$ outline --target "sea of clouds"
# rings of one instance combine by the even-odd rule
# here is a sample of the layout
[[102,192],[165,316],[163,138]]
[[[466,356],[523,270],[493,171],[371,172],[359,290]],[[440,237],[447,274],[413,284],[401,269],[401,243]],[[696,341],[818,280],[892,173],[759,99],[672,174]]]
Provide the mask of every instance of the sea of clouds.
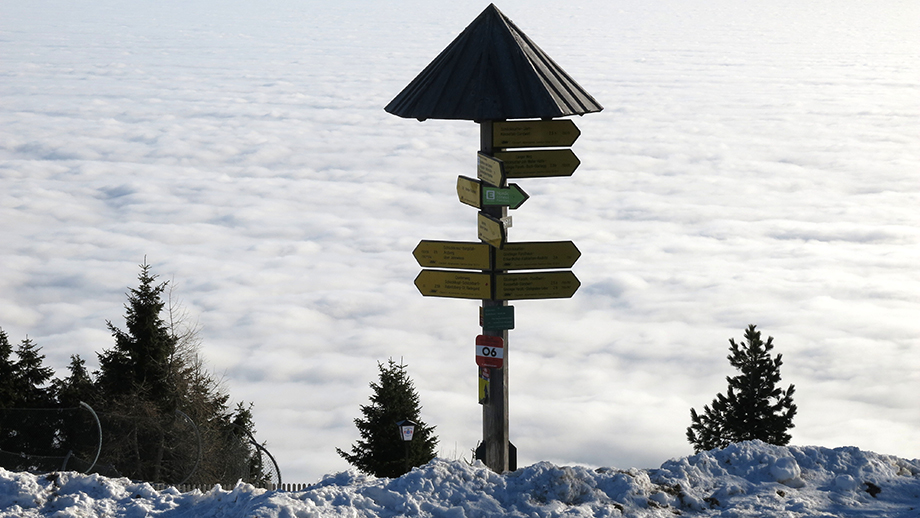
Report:
[[[95,367],[95,353],[114,344],[104,322],[123,326],[124,302],[145,258],[201,328],[204,355],[236,401],[253,401],[258,434],[278,459],[286,481],[307,483],[348,466],[334,452],[358,438],[352,422],[367,399],[379,360],[404,359],[420,393],[426,423],[436,425],[444,458],[468,458],[481,433],[473,343],[479,331],[477,301],[423,298],[411,282],[420,270],[410,252],[421,239],[476,240],[475,210],[456,200],[456,175],[474,175],[479,128],[471,121],[404,120],[385,113],[382,108],[487,5],[475,2],[161,1],[38,2],[0,2],[0,325],[14,341],[30,336],[60,374],[76,352]],[[531,197],[513,216],[512,241],[573,240],[584,254],[573,269],[583,285],[571,300],[516,301],[516,326],[509,343],[511,435],[524,466],[541,460],[597,466],[653,466],[691,451],[684,437],[691,406],[699,409],[726,387],[728,340],[755,323],[783,355],[783,384],[795,383],[798,412],[792,443],[833,447],[849,445],[908,458],[920,457],[916,395],[920,390],[920,145],[920,6],[911,2],[765,2],[638,0],[509,1],[496,5],[606,108],[575,121],[583,133],[573,148],[583,163],[571,178],[519,180]]]

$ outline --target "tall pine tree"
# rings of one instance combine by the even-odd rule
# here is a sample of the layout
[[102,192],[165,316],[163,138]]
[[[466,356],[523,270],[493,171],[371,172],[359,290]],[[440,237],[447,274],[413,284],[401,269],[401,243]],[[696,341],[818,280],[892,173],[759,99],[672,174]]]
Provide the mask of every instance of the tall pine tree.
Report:
[[116,341],[115,348],[99,354],[100,369],[99,382],[106,393],[122,395],[133,394],[146,401],[157,404],[163,410],[173,410],[176,404],[170,390],[170,359],[175,352],[177,341],[160,315],[164,307],[161,295],[166,287],[166,281],[155,285],[156,275],[151,274],[149,265],[145,263],[141,267],[138,287],[129,291],[125,317],[127,329],[123,331],[110,322],[106,322]]
[[[406,365],[389,360],[386,365],[379,363],[379,383],[369,383],[373,393],[370,397],[371,404],[359,407],[364,417],[354,420],[362,438],[351,446],[351,453],[336,448],[337,453],[361,471],[380,477],[397,477],[407,472],[407,455],[409,466],[419,466],[427,463],[434,458],[437,439],[433,434],[434,428],[421,421],[419,397],[406,370]],[[404,420],[413,421],[416,425],[414,436],[407,446],[400,436],[397,423]]]
[[792,421],[798,409],[792,400],[795,385],[790,385],[785,391],[776,386],[781,379],[782,353],[772,358],[770,352],[773,348],[771,336],[764,343],[755,325],[750,325],[745,332],[745,341],[740,344],[731,339],[729,361],[732,366],[741,371],[740,375],[726,378],[728,382],[728,395],[717,394],[710,406],[705,406],[702,414],[698,414],[695,409],[691,409],[692,424],[687,430],[687,438],[697,452],[724,447],[732,443],[757,439],[771,444],[786,445],[792,437],[786,432],[794,426]]
[[[242,433],[237,430],[235,420],[239,416],[228,407],[229,397],[218,380],[207,371],[198,350],[196,331],[183,325],[181,312],[170,303],[168,308],[163,299],[168,282],[158,283],[147,262],[141,266],[138,287],[130,290],[125,308],[125,331],[107,322],[115,340],[115,347],[98,355],[100,366],[93,393],[105,433],[101,460],[113,467],[119,474],[142,480],[159,482],[234,483],[239,479],[250,480],[249,463],[255,453]],[[71,376],[61,385],[76,389],[85,388],[82,360],[72,359]],[[247,408],[248,424],[252,429],[251,416]],[[161,317],[168,314],[169,323]]]

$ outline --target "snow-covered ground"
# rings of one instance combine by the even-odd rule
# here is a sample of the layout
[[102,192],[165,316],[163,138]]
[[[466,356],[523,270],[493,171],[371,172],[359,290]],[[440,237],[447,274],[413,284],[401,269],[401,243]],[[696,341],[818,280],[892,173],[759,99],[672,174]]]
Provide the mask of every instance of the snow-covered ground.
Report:
[[516,517],[697,516],[753,517],[920,517],[920,462],[860,450],[856,448],[781,447],[753,441],[666,462],[657,470],[566,467],[543,462],[500,476],[481,465],[438,459],[397,479],[373,478],[351,471],[328,476],[302,492],[265,491],[242,483],[227,489],[217,486],[206,492],[181,493],[171,488],[157,492],[149,484],[73,473],[53,473],[46,476],[0,471],[0,518],[53,517],[186,517],[264,518],[432,516],[454,518],[512,516]]
[[[421,239],[476,241],[476,211],[456,200],[456,177],[475,174],[478,127],[470,121],[403,120],[382,110],[487,4],[489,0],[0,0],[0,324],[15,343],[29,335],[61,376],[73,353],[96,369],[95,353],[114,344],[104,322],[122,323],[124,296],[145,256],[202,327],[203,354],[237,401],[253,401],[258,434],[279,461],[285,482],[312,483],[349,465],[334,452],[358,439],[354,422],[377,374],[376,361],[403,357],[420,393],[423,420],[437,427],[442,458],[464,458],[482,436],[473,346],[478,327],[478,301],[423,298],[412,283],[420,269],[411,253]],[[606,108],[574,120],[583,133],[572,148],[583,163],[571,178],[520,180],[531,199],[513,214],[512,241],[572,240],[584,254],[572,269],[583,285],[571,300],[518,301],[509,347],[511,435],[522,464],[653,466],[692,451],[684,436],[691,414],[725,389],[727,341],[754,323],[784,356],[783,382],[796,384],[795,445],[849,446],[911,458],[920,457],[920,209],[920,1],[909,0],[500,0],[496,5]],[[361,489],[324,489],[351,496]]]

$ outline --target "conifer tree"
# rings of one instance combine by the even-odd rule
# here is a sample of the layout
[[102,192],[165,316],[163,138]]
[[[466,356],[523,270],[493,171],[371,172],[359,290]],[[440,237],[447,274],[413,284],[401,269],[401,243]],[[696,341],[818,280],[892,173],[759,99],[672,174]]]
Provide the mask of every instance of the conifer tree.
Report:
[[[9,343],[4,334],[0,339],[0,369],[6,372],[6,379],[0,390],[6,394],[6,398],[2,405],[9,410],[0,415],[0,450],[26,455],[51,455],[59,439],[56,433],[58,426],[56,412],[50,409],[55,406],[54,386],[48,383],[53,375],[53,368],[43,366],[44,355],[40,354],[40,348],[28,337],[22,340],[15,350],[16,362],[9,362]],[[14,459],[6,457],[2,463],[10,469],[25,470],[39,468],[38,463],[25,457]]]
[[727,396],[719,393],[709,406],[705,406],[702,414],[698,414],[695,409],[691,409],[692,424],[687,430],[687,438],[697,452],[724,447],[732,443],[757,439],[771,444],[786,445],[792,437],[786,432],[794,426],[792,422],[798,408],[793,403],[794,384],[783,390],[776,385],[781,379],[782,353],[772,358],[770,352],[773,348],[771,336],[764,343],[755,325],[750,325],[745,332],[745,341],[740,344],[731,339],[729,361],[732,366],[741,371],[740,375],[726,378],[729,386]]
[[69,375],[63,379],[55,380],[56,390],[59,405],[65,408],[76,407],[82,402],[93,405],[97,398],[97,392],[96,387],[85,365],[85,361],[78,355],[71,355],[71,361],[68,367]]
[[[397,477],[407,472],[406,466],[408,457],[408,466],[421,466],[434,458],[437,439],[434,435],[434,427],[426,425],[420,418],[421,409],[418,395],[404,365],[389,359],[386,365],[378,362],[379,383],[369,383],[373,393],[370,397],[371,404],[359,407],[364,417],[354,420],[362,438],[352,445],[350,453],[337,448],[337,453],[361,471],[380,477]],[[397,423],[404,420],[413,421],[416,425],[414,436],[407,446],[400,436]]]
[[124,395],[134,392],[143,399],[159,405],[164,410],[175,408],[175,401],[171,401],[169,361],[175,351],[177,341],[160,315],[165,305],[160,296],[167,286],[166,282],[154,285],[157,276],[150,273],[150,265],[144,263],[141,267],[138,288],[130,290],[125,316],[126,328],[125,332],[107,321],[108,328],[116,339],[115,348],[99,354],[100,370],[99,381],[107,393]]
[[[125,308],[125,331],[106,322],[115,339],[115,347],[99,354],[100,370],[95,383],[95,395],[104,428],[108,428],[104,441],[102,458],[122,475],[148,481],[178,482],[191,475],[189,482],[233,484],[239,479],[249,480],[248,465],[254,452],[233,421],[239,416],[228,407],[229,397],[218,380],[206,370],[198,348],[196,329],[184,325],[182,313],[171,302],[168,308],[163,298],[168,282],[156,283],[157,277],[145,261],[138,276],[139,286],[130,290]],[[79,387],[84,374],[72,359],[70,379],[63,385]],[[245,421],[252,430],[251,412],[246,408]],[[199,443],[201,447],[201,461],[197,461]],[[165,312],[168,322],[161,317]]]
[[24,408],[48,408],[55,405],[55,398],[53,386],[46,386],[53,376],[54,369],[43,365],[45,356],[39,353],[41,349],[30,338],[25,337],[16,349],[17,360],[15,366],[15,375],[17,393],[15,399],[17,407]]
[[12,346],[9,342],[7,333],[0,327],[0,408],[7,408],[13,406],[14,398],[16,397],[15,378],[15,369],[14,362],[11,357],[13,350]]

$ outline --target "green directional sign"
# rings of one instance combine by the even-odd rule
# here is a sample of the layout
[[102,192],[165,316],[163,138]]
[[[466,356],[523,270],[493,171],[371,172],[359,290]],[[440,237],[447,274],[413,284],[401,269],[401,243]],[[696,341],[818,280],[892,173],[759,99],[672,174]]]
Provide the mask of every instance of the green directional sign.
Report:
[[537,269],[571,268],[581,255],[581,253],[572,241],[554,241],[552,242],[530,242],[508,243],[500,250],[496,250],[494,270]]
[[480,152],[478,154],[478,161],[477,174],[478,178],[491,185],[496,186],[501,186],[505,178],[504,167],[502,161],[493,157]]
[[560,177],[571,176],[581,163],[572,149],[548,149],[544,150],[510,151],[495,152],[495,159],[500,159],[507,178],[527,178]]
[[571,271],[558,271],[556,272],[542,272],[495,274],[495,291],[494,296],[495,300],[547,299],[556,298],[571,298],[580,286],[580,282]]
[[501,219],[495,218],[481,212],[478,215],[478,238],[483,241],[496,248],[502,248],[505,244],[507,238],[506,227],[506,223]]
[[530,120],[493,122],[492,131],[493,147],[500,148],[541,147],[564,147],[571,146],[581,133],[572,120],[564,119],[559,120]]
[[429,270],[422,270],[415,280],[415,285],[423,296],[470,299],[491,299],[492,276],[487,273]]
[[508,188],[503,188],[483,186],[481,189],[482,205],[503,206],[508,206],[509,209],[518,209],[530,196],[525,192],[516,184],[510,184]]
[[425,267],[479,270],[490,270],[490,246],[484,243],[474,242],[458,242],[422,240],[412,253],[420,266]]
[[512,184],[505,188],[483,186],[480,181],[460,175],[457,181],[457,191],[459,200],[465,204],[478,208],[485,206],[507,206],[511,209],[518,209],[530,196],[516,184]]

